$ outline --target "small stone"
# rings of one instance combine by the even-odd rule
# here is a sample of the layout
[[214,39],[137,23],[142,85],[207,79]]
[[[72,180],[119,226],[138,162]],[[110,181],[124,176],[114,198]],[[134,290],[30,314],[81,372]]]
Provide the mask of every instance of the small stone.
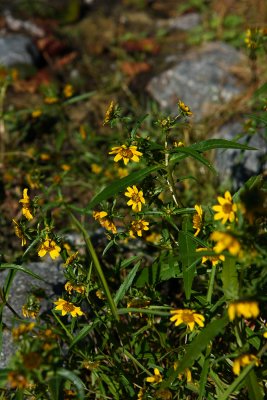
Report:
[[19,34],[12,35],[7,35],[3,37],[0,37],[0,65],[7,67],[24,64],[25,65],[35,65],[36,61],[39,59],[40,55],[36,47],[33,42],[29,37]]

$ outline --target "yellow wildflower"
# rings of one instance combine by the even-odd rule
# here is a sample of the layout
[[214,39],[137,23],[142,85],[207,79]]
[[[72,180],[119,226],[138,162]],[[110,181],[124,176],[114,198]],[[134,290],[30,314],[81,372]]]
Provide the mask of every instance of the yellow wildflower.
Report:
[[231,254],[235,256],[241,253],[241,247],[239,242],[236,238],[229,234],[224,232],[223,232],[216,231],[211,234],[210,239],[218,243],[213,247],[213,249],[216,253],[220,253],[224,251],[225,250],[229,251],[230,253]]
[[130,199],[127,203],[128,206],[132,206],[132,210],[137,212],[139,211],[140,213],[142,206],[142,204],[145,204],[145,200],[143,196],[143,192],[138,190],[136,186],[135,185],[131,187],[127,187],[127,191],[125,192],[125,196],[130,198]]
[[136,233],[140,238],[142,235],[142,231],[146,231],[150,229],[148,227],[149,223],[149,222],[146,221],[141,219],[142,220],[133,221],[131,224],[131,228],[129,232],[130,236],[133,238],[135,238]]
[[106,112],[103,125],[107,124],[114,116],[115,106],[114,101],[111,101],[111,102]]
[[21,239],[21,246],[27,245],[26,244],[26,238],[19,224],[13,219],[12,220],[15,225],[14,226],[14,230],[17,237]]
[[40,158],[42,161],[46,161],[50,159],[50,155],[47,153],[42,153],[40,154]]
[[44,102],[47,104],[52,105],[50,104],[54,104],[58,102],[58,98],[54,96],[48,96],[44,98]]
[[68,98],[73,96],[73,88],[71,84],[66,84],[63,90],[63,91],[65,98]]
[[[182,380],[183,378],[183,376],[185,376],[187,383],[191,383],[192,381],[192,376],[191,372],[189,368],[185,368],[184,372],[178,375],[178,379]],[[175,363],[174,361],[174,370],[176,371],[178,367],[179,363],[177,360]]]
[[143,397],[145,392],[145,388],[140,388],[140,389],[137,396],[137,400],[143,400]]
[[235,221],[236,216],[235,214],[237,210],[237,205],[232,203],[232,197],[229,191],[225,191],[224,198],[220,196],[216,198],[218,199],[219,205],[216,205],[211,208],[217,213],[214,216],[214,220],[218,220],[222,219],[222,223],[225,224],[228,220],[231,222]]
[[44,257],[46,255],[47,251],[52,259],[57,259],[55,258],[59,257],[61,249],[56,243],[56,242],[51,239],[47,237],[43,243],[42,243],[38,252],[38,254],[40,257]]
[[27,379],[23,373],[18,371],[10,371],[7,378],[10,388],[15,389],[25,389],[27,386],[28,388],[29,383]]
[[171,310],[170,313],[174,315],[169,319],[174,322],[175,320],[175,326],[179,326],[181,324],[186,324],[192,332],[196,323],[201,327],[205,326],[203,321],[205,320],[204,316],[195,312],[195,310],[185,309],[178,309],[176,310]]
[[42,110],[38,109],[37,109],[33,111],[32,112],[31,114],[32,118],[37,118],[42,115]]
[[154,232],[153,231],[150,235],[146,236],[146,241],[150,242],[154,244],[159,244],[161,239],[162,239],[162,238],[161,234]]
[[233,321],[236,317],[240,317],[242,316],[245,318],[257,318],[260,312],[258,302],[256,301],[238,301],[231,303],[228,308],[228,314],[230,321]]
[[[67,250],[67,252],[69,255],[68,259],[67,257],[65,264],[64,262],[64,265],[66,267],[71,264],[77,259],[78,259],[78,251],[74,253],[71,254],[71,252]],[[67,245],[66,243],[64,246],[66,249],[65,245]]]
[[[202,264],[207,263],[205,262],[210,261],[212,265],[212,267],[216,266],[220,261],[225,261],[225,256],[223,255],[213,255],[209,256],[203,256],[202,259]],[[212,251],[212,249],[204,248],[199,248],[196,250],[197,252],[202,251]]]
[[101,300],[105,300],[106,297],[105,296],[104,292],[102,290],[98,289],[95,294],[96,294],[97,297]]
[[70,295],[72,291],[75,291],[81,294],[84,294],[85,293],[85,289],[86,289],[84,285],[74,285],[70,282],[68,282],[70,281],[66,282],[65,286],[64,286],[66,291],[67,291]]
[[107,212],[103,211],[93,211],[93,215],[92,213],[94,219],[97,220],[102,219],[108,215]]
[[263,337],[267,339],[267,332],[266,330],[263,334]]
[[96,174],[99,174],[102,170],[103,168],[97,164],[96,163],[92,163],[94,164],[91,164],[91,171]]
[[58,299],[58,300],[53,303],[56,304],[55,310],[57,310],[61,311],[63,317],[64,316],[69,313],[72,317],[76,317],[78,315],[80,316],[84,314],[81,310],[80,307],[76,307],[73,303],[67,301],[61,298]]
[[62,163],[61,168],[63,171],[67,171],[71,170],[71,166],[67,164],[63,164]]
[[114,158],[114,161],[117,162],[122,159],[125,165],[127,165],[130,160],[134,161],[135,162],[139,162],[140,160],[140,158],[138,157],[142,156],[142,153],[137,150],[137,146],[131,146],[127,147],[126,145],[121,145],[123,146],[113,147],[109,153],[110,154],[116,154]]
[[81,125],[79,128],[79,132],[81,136],[82,140],[85,140],[87,136],[87,133],[85,128],[84,125]]
[[14,339],[18,340],[22,335],[31,331],[32,331],[36,323],[32,322],[28,324],[21,324],[17,327],[12,329],[12,335]]
[[162,380],[162,374],[161,376],[160,372],[158,368],[155,368],[154,371],[154,375],[146,378],[146,381],[150,383],[160,383]]
[[176,142],[178,141],[174,141],[173,145],[175,146],[173,147],[185,147],[185,145],[182,141]]
[[25,188],[23,191],[23,198],[18,201],[21,203],[22,203],[22,214],[29,220],[33,219],[33,215],[31,214],[30,207],[30,199],[27,193],[28,192],[28,188]]
[[241,367],[244,367],[251,364],[251,363],[255,363],[256,367],[260,365],[260,361],[259,360],[255,355],[249,354],[243,354],[235,359],[233,363],[233,371],[235,375],[239,375]]
[[29,309],[27,305],[23,305],[22,308],[22,313],[25,318],[31,318],[35,319],[39,313],[40,309],[40,305],[38,308],[38,306],[34,309]]
[[191,116],[193,114],[190,109],[186,104],[185,106],[185,103],[180,100],[178,102],[178,107],[182,113],[188,116]]
[[98,221],[101,225],[101,226],[115,234],[117,233],[117,229],[113,221],[105,217],[108,215],[107,212],[103,211],[93,211],[93,218]]
[[193,216],[193,228],[196,229],[196,233],[195,231],[194,236],[197,236],[199,233],[202,227],[203,221],[203,211],[201,206],[199,205],[195,205],[194,209],[195,207],[196,212]]
[[128,176],[128,174],[129,174],[127,169],[125,168],[120,168],[120,166],[117,170],[117,173],[120,179],[121,178]]

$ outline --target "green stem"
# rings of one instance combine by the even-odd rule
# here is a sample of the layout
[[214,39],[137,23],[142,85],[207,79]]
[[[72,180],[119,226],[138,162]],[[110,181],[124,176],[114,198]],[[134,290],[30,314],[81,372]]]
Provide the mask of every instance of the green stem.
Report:
[[214,266],[212,266],[210,277],[208,290],[207,297],[207,301],[210,305],[211,303],[212,296],[214,284],[216,272],[216,267]]
[[121,348],[118,349],[130,359],[146,373],[147,375],[152,376],[153,374],[142,365],[132,354],[125,349]]
[[66,333],[68,337],[69,337],[72,341],[74,337],[73,336],[68,330],[66,327],[54,311],[53,309],[52,312],[54,316],[57,321],[61,326]]
[[99,278],[101,283],[108,302],[112,313],[115,319],[119,321],[119,317],[116,306],[111,295],[108,285],[103,272],[99,261],[89,236],[87,232],[83,226],[70,211],[67,207],[67,209],[73,221],[76,226],[81,232],[83,234],[86,245],[88,250],[90,254],[97,274]]

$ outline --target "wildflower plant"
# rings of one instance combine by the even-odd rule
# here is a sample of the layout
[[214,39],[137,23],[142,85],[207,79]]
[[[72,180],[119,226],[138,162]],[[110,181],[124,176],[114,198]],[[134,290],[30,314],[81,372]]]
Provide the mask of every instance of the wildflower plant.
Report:
[[[19,346],[8,367],[0,372],[0,387],[10,399],[34,398],[121,399],[213,399],[264,398],[263,387],[266,382],[264,366],[266,362],[266,319],[264,305],[267,281],[265,271],[266,247],[266,221],[249,200],[254,189],[266,201],[266,187],[262,177],[253,177],[235,193],[221,190],[212,197],[196,198],[190,188],[192,176],[183,174],[189,160],[212,173],[216,172],[207,156],[209,150],[221,148],[226,149],[254,150],[245,144],[221,139],[209,139],[191,143],[185,140],[183,129],[190,126],[194,110],[177,98],[177,115],[157,116],[151,132],[147,131],[147,115],[140,118],[124,114],[115,101],[110,104],[104,117],[104,129],[114,129],[116,134],[105,145],[105,166],[95,155],[88,152],[87,134],[90,129],[83,126],[77,129],[75,140],[80,157],[86,150],[86,191],[90,191],[90,199],[80,196],[76,203],[67,201],[67,187],[76,185],[75,164],[61,163],[53,178],[39,174],[38,186],[23,186],[17,198],[17,213],[12,217],[14,234],[20,248],[18,259],[1,263],[0,268],[9,271],[0,291],[2,316],[7,308],[14,313],[13,339]],[[50,268],[61,268],[65,281],[59,293],[46,300],[50,305],[46,312],[42,312],[42,301],[36,293],[28,296],[19,315],[8,302],[14,274],[25,273],[36,279],[40,278],[27,267],[27,262],[48,259]],[[43,109],[45,114],[75,102],[75,92],[68,84],[62,91],[55,90],[45,93]],[[79,236],[78,243],[73,242],[67,237],[74,229]],[[46,166],[50,156],[43,152],[38,160]],[[57,147],[62,150],[67,132],[58,141]],[[35,113],[34,120],[44,117]]]

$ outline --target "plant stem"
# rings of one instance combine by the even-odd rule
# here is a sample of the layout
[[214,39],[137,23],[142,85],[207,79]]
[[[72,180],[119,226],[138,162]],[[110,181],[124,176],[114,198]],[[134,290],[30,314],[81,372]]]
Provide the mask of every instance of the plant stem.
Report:
[[119,321],[119,317],[116,306],[111,295],[108,285],[103,272],[99,261],[89,236],[87,232],[83,226],[70,211],[67,206],[67,208],[68,212],[76,226],[81,232],[83,234],[86,245],[89,252],[91,256],[97,274],[99,278],[101,283],[112,313],[115,319]]
[[211,300],[213,291],[214,284],[216,272],[216,267],[214,266],[212,266],[210,277],[208,290],[207,297],[207,301],[210,305],[211,304]]

